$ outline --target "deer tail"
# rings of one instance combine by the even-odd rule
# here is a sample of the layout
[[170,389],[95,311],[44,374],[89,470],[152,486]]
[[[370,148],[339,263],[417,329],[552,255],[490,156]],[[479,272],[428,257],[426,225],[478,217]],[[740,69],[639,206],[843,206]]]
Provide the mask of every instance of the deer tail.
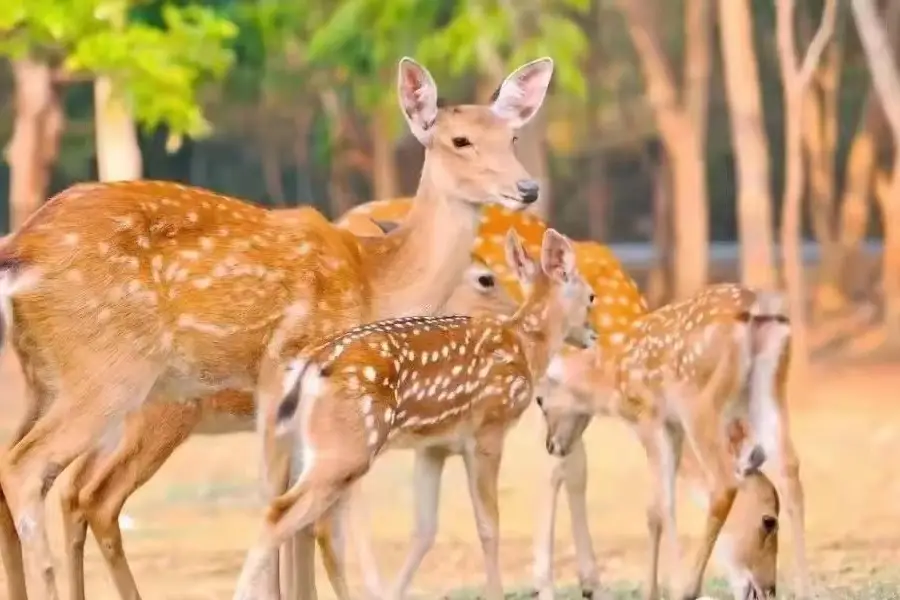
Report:
[[276,435],[282,435],[287,431],[289,423],[293,420],[304,397],[318,393],[324,373],[317,363],[311,360],[298,359],[291,366],[285,376],[285,383],[291,382],[289,387],[285,385],[285,392],[277,407],[275,419],[275,425]]

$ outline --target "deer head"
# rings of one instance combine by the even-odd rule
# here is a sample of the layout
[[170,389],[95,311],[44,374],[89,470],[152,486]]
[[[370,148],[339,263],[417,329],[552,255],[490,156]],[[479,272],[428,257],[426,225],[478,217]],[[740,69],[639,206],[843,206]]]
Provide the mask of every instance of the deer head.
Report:
[[775,597],[777,576],[779,498],[774,486],[763,472],[757,471],[747,475],[742,482],[734,503],[714,549],[714,558],[724,572],[735,600],[761,600]]
[[[540,327],[547,332],[563,332],[565,342],[584,348],[591,347],[597,337],[588,318],[590,308],[594,300],[593,290],[582,278],[576,266],[574,249],[567,238],[553,229],[548,229],[544,232],[539,263],[534,261],[529,256],[516,232],[512,229],[507,233],[506,248],[507,262],[517,277],[525,293],[526,299],[514,318],[523,323],[526,331]],[[554,355],[560,348],[552,348],[549,356]],[[551,334],[548,339],[556,337]]]
[[410,130],[426,149],[422,178],[444,189],[449,197],[474,205],[500,204],[514,210],[521,210],[538,199],[539,185],[522,166],[515,154],[516,131],[530,121],[543,103],[553,72],[553,61],[549,58],[541,58],[519,67],[502,82],[494,100],[490,105],[459,105],[439,108],[437,87],[428,70],[410,58],[402,58],[399,67],[398,89],[401,108]]

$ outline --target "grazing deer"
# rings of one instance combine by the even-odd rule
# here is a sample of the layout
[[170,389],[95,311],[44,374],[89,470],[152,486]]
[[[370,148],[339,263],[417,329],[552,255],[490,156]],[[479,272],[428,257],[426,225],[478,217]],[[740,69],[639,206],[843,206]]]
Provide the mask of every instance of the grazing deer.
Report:
[[[160,402],[193,402],[224,390],[256,393],[261,415],[280,382],[273,379],[283,359],[323,336],[380,318],[437,312],[446,301],[468,263],[480,206],[494,202],[518,209],[537,200],[538,189],[513,152],[514,131],[531,119],[542,103],[552,74],[552,61],[544,58],[522,66],[506,79],[492,105],[437,108],[437,87],[428,71],[410,59],[402,59],[399,70],[399,100],[408,125],[427,151],[414,207],[404,225],[382,239],[362,243],[311,211],[307,218],[284,219],[254,205],[197,188],[153,181],[77,184],[53,198],[39,210],[0,248],[0,305],[33,397],[32,412],[0,462],[0,482],[6,498],[0,505],[0,525],[14,523],[15,531],[4,529],[2,547],[10,565],[22,564],[18,541],[34,571],[32,594],[40,598],[58,598],[42,508],[45,495],[60,472],[86,451],[114,448],[122,434],[123,418],[150,399]],[[287,484],[287,466],[277,448],[265,448],[264,469],[270,494]],[[8,587],[14,600],[25,598],[24,578],[10,577]]]
[[[527,302],[510,318],[453,316],[411,318],[380,322],[355,328],[305,352],[287,368],[283,377],[284,397],[270,421],[267,433],[290,439],[296,455],[302,456],[302,471],[290,490],[273,500],[267,512],[261,538],[248,554],[234,598],[276,598],[266,571],[268,554],[296,531],[308,527],[333,506],[368,469],[379,454],[390,448],[416,448],[416,490],[429,499],[418,503],[416,541],[393,592],[400,597],[431,542],[440,474],[447,454],[462,453],[472,489],[487,574],[487,597],[503,598],[497,558],[497,478],[505,433],[529,405],[534,384],[566,337],[576,333],[581,341],[590,330],[584,324],[593,294],[576,271],[574,253],[568,240],[553,230],[546,231],[539,267],[531,261],[514,232],[508,235],[509,260],[530,292]],[[338,597],[348,597],[345,588]]]
[[[648,597],[657,598],[657,568],[661,534],[665,529],[671,555],[676,555],[673,487],[684,438],[688,440],[707,485],[707,517],[702,543],[693,554],[687,577],[675,598],[696,598],[700,592],[706,564],[740,487],[744,486],[765,461],[774,462],[783,482],[782,494],[792,521],[795,546],[803,547],[803,499],[796,454],[789,434],[784,390],[787,371],[790,330],[779,293],[754,292],[737,284],[713,285],[691,299],[668,305],[638,318],[617,338],[618,350],[573,354],[553,364],[547,378],[559,387],[540,404],[547,421],[546,449],[554,456],[565,456],[581,445],[580,436],[593,414],[608,412],[624,419],[636,432],[648,456],[654,483],[648,517],[652,553]],[[772,580],[747,572],[740,593],[746,598],[770,595],[774,589]],[[773,521],[736,523],[749,536],[771,533]]]

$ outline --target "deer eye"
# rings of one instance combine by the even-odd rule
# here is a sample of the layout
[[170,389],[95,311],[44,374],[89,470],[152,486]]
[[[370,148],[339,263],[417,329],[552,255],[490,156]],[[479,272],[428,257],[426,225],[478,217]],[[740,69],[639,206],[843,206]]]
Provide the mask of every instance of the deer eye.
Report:
[[472,145],[471,141],[466,137],[455,137],[451,139],[454,147],[459,149],[462,148],[467,147]]
[[518,142],[519,138],[518,136],[513,136],[512,141],[513,144],[516,144]]
[[595,294],[591,293],[589,296],[589,304],[593,305],[595,301]]
[[479,285],[485,288],[492,288],[495,284],[493,275],[483,274],[478,276],[477,281]]

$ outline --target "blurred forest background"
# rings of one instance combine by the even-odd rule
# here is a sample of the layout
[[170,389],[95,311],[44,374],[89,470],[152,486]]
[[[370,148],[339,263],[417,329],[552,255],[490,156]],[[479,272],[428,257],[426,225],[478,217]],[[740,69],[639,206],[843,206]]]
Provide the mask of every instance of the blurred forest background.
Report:
[[[403,127],[395,92],[396,63],[407,54],[430,68],[445,99],[458,102],[485,101],[511,67],[538,56],[552,55],[557,65],[552,93],[538,119],[524,131],[518,148],[526,166],[545,181],[539,210],[569,235],[611,242],[617,248],[656,258],[645,282],[653,304],[691,292],[710,279],[730,277],[755,285],[780,282],[781,237],[799,234],[810,241],[816,270],[803,276],[813,282],[809,297],[814,316],[840,313],[860,302],[876,302],[887,339],[900,339],[900,212],[900,185],[894,186],[894,129],[900,129],[900,117],[882,112],[882,94],[900,93],[894,50],[900,45],[900,1],[742,0],[504,0],[3,0],[0,14],[0,141],[7,151],[0,167],[0,231],[10,231],[49,196],[74,182],[93,179],[160,178],[190,183],[273,206],[313,203],[332,218],[359,202],[413,194],[419,173],[422,149]],[[717,242],[736,242],[736,270],[723,274],[716,271]],[[784,185],[795,133],[802,153],[796,184]],[[825,30],[809,61],[800,64],[822,22]],[[794,186],[802,203],[784,205]],[[863,252],[870,237],[877,252]],[[886,105],[900,111],[900,98]]]

